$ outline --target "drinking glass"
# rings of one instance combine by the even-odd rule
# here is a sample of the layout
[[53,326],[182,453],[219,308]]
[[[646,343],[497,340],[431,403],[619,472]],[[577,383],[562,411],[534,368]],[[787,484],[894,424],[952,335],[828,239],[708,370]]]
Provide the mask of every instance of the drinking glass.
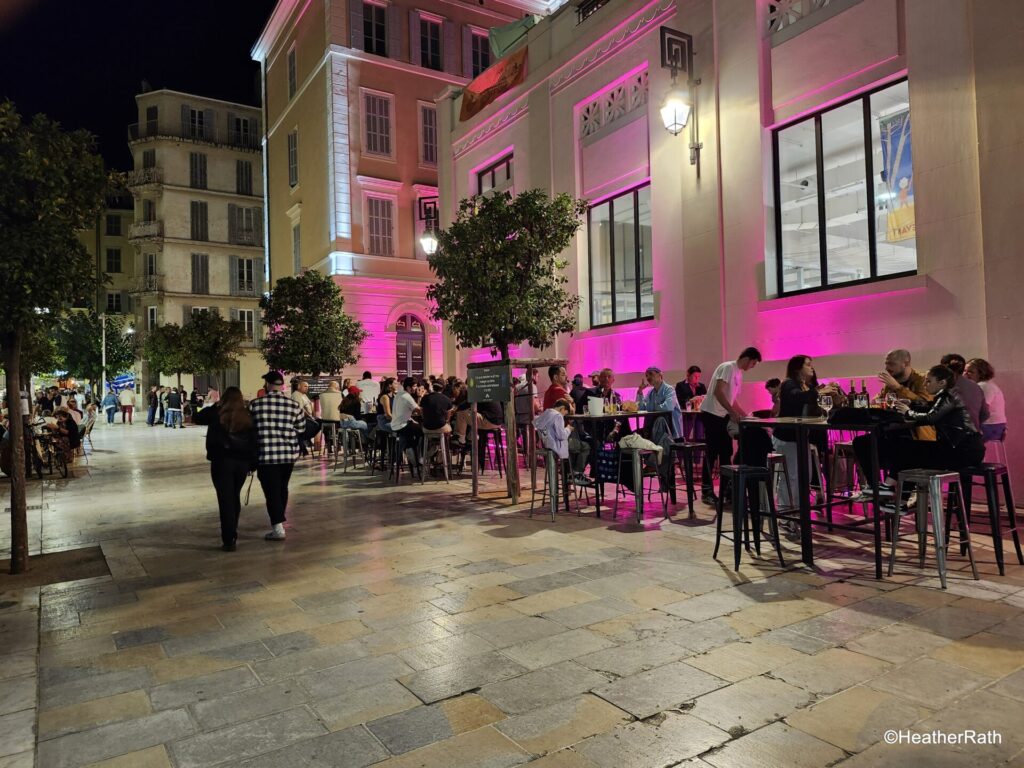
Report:
[[897,401],[896,393],[889,392],[886,396],[885,400],[885,404],[886,408],[890,410],[894,408]]
[[824,413],[826,420],[833,406],[833,401],[831,395],[825,394],[819,396],[818,402],[819,406]]

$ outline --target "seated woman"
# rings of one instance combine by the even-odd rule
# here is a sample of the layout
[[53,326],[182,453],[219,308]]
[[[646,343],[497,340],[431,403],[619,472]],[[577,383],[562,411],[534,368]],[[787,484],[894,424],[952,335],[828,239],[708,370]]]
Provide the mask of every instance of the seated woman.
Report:
[[994,382],[995,371],[993,367],[987,360],[980,358],[974,358],[967,362],[964,375],[977,383],[984,393],[986,405],[988,406],[988,416],[981,425],[981,431],[985,442],[1001,442],[1005,437],[1007,425],[1005,399],[1000,387]]
[[339,413],[341,417],[340,426],[344,428],[353,429],[357,429],[365,433],[369,430],[369,425],[361,418],[362,414],[362,403],[360,398],[361,392],[356,386],[350,386],[345,396],[341,401],[339,407]]
[[[777,402],[777,416],[782,417],[806,417],[818,415],[817,403],[820,394],[836,395],[837,389],[834,384],[827,385],[820,389],[815,386],[816,379],[812,357],[804,355],[795,355],[787,362],[786,377],[780,384]],[[796,433],[794,427],[778,426],[773,429],[772,444],[775,451],[783,455],[788,470],[783,476],[783,481],[779,488],[779,506],[788,507],[797,506],[797,452]]]
[[390,423],[392,418],[391,406],[396,387],[394,378],[388,377],[383,382],[381,388],[381,392],[377,399],[376,413],[377,417],[377,428],[382,432],[392,432]]
[[[889,474],[885,485],[895,485],[897,472],[914,468],[948,470],[958,470],[978,464],[983,461],[985,451],[983,438],[956,392],[952,388],[956,378],[953,371],[946,366],[938,365],[929,369],[925,381],[925,391],[934,398],[930,401],[897,402],[895,409],[902,413],[910,424],[935,426],[936,441],[902,439],[890,436],[879,440],[879,463]],[[854,449],[861,467],[866,472],[869,464],[870,444],[866,436],[853,439]]]

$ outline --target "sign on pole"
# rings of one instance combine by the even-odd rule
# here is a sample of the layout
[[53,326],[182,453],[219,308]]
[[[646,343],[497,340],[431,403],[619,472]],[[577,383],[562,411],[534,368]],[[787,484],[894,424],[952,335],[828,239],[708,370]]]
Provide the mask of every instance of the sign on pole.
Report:
[[468,398],[469,403],[494,402],[511,402],[511,368],[509,364],[504,363],[483,367],[469,368],[467,374]]

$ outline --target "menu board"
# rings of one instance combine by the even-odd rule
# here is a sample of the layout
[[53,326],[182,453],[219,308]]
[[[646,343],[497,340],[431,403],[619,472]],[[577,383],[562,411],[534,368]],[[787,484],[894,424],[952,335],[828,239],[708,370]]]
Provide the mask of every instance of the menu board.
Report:
[[511,370],[509,364],[497,364],[492,366],[470,368],[467,373],[468,399],[469,403],[492,402],[510,402],[511,398],[510,392]]

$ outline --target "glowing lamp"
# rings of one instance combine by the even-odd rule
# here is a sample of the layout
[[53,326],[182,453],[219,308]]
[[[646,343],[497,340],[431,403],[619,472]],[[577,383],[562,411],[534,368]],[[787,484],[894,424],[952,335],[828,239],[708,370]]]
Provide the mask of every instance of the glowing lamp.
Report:
[[428,230],[419,239],[420,244],[424,252],[427,256],[431,256],[436,253],[438,246],[438,241],[436,236],[432,231]]
[[684,89],[676,87],[671,89],[666,95],[660,108],[660,112],[664,127],[673,135],[678,135],[686,127],[692,107],[689,93]]

